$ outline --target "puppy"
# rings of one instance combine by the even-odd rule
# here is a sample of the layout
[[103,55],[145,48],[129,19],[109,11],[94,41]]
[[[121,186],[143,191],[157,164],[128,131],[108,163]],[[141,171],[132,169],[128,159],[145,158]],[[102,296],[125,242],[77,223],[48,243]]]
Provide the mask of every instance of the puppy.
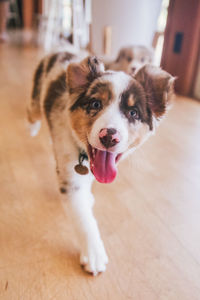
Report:
[[136,46],[131,46],[122,48],[119,52],[117,57],[115,61],[105,63],[105,67],[108,71],[108,69],[118,71],[123,71],[129,74],[134,74],[137,70],[143,66],[143,65],[148,64],[153,62],[153,50],[144,46],[138,46],[134,45]]
[[143,143],[154,131],[161,118],[165,115],[171,96],[174,78],[169,74],[156,67],[149,65],[142,67],[133,77],[122,72],[105,71],[102,63],[95,57],[90,56],[81,61],[67,53],[59,53],[42,59],[35,73],[32,97],[28,110],[28,117],[31,129],[31,135],[36,135],[40,127],[41,114],[42,110],[47,120],[53,143],[53,149],[57,166],[57,172],[62,201],[65,210],[72,218],[79,237],[81,246],[80,261],[85,270],[95,275],[106,270],[108,259],[99,231],[98,226],[92,211],[94,200],[91,190],[91,185],[94,179],[102,183],[110,183],[116,178],[118,163]]

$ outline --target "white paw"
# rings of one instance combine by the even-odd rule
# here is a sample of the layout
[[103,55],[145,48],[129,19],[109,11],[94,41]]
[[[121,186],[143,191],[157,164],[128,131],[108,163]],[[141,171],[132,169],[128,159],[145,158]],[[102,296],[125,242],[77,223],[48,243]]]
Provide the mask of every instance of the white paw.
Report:
[[87,249],[81,253],[80,260],[80,264],[83,266],[84,270],[90,273],[95,276],[99,273],[104,272],[106,269],[106,265],[108,262],[108,258],[106,252],[104,248],[103,242],[100,240],[96,241],[88,242]]

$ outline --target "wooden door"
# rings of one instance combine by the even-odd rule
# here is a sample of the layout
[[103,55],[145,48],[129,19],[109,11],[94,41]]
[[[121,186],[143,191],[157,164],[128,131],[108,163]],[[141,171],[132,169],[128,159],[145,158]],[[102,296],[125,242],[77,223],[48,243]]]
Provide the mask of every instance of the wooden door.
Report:
[[167,23],[164,38],[164,44],[161,62],[161,66],[167,71],[177,77],[176,85],[175,88],[177,92],[183,95],[191,96],[193,88],[195,78],[197,71],[198,57],[199,53],[200,37],[200,0],[171,0],[169,6]]

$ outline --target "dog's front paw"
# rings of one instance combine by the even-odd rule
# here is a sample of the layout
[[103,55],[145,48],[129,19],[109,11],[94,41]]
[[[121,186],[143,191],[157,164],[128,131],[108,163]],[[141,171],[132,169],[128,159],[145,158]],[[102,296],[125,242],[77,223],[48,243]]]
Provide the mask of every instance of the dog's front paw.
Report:
[[95,276],[99,273],[104,272],[106,269],[106,265],[108,262],[108,258],[106,252],[104,248],[103,242],[100,240],[95,242],[93,241],[88,243],[87,248],[86,250],[81,253],[80,258],[80,264],[83,266],[84,270],[90,273]]

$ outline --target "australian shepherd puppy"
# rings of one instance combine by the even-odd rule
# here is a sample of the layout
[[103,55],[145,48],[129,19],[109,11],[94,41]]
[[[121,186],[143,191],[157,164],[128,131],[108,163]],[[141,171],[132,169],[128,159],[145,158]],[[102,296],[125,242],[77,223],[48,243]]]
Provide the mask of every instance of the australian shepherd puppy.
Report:
[[153,62],[153,58],[154,54],[152,49],[145,46],[135,45],[131,46],[129,46],[121,48],[118,54],[116,59],[114,61],[106,62],[105,64],[105,68],[117,71],[123,71],[129,74],[133,74],[140,68],[146,64],[152,64]]
[[132,77],[124,72],[104,71],[104,65],[95,57],[90,56],[81,61],[69,53],[58,53],[42,59],[35,73],[32,97],[28,110],[28,116],[32,136],[36,135],[40,127],[41,114],[42,110],[47,120],[53,143],[53,147],[57,168],[57,172],[62,201],[66,211],[72,218],[80,240],[80,262],[85,270],[95,275],[106,270],[108,259],[99,231],[98,226],[92,211],[94,200],[91,190],[91,185],[94,179],[102,183],[110,183],[115,179],[117,172],[117,163],[142,144],[154,131],[161,118],[165,115],[170,99],[174,80],[171,75],[157,67],[149,65],[143,67]]

